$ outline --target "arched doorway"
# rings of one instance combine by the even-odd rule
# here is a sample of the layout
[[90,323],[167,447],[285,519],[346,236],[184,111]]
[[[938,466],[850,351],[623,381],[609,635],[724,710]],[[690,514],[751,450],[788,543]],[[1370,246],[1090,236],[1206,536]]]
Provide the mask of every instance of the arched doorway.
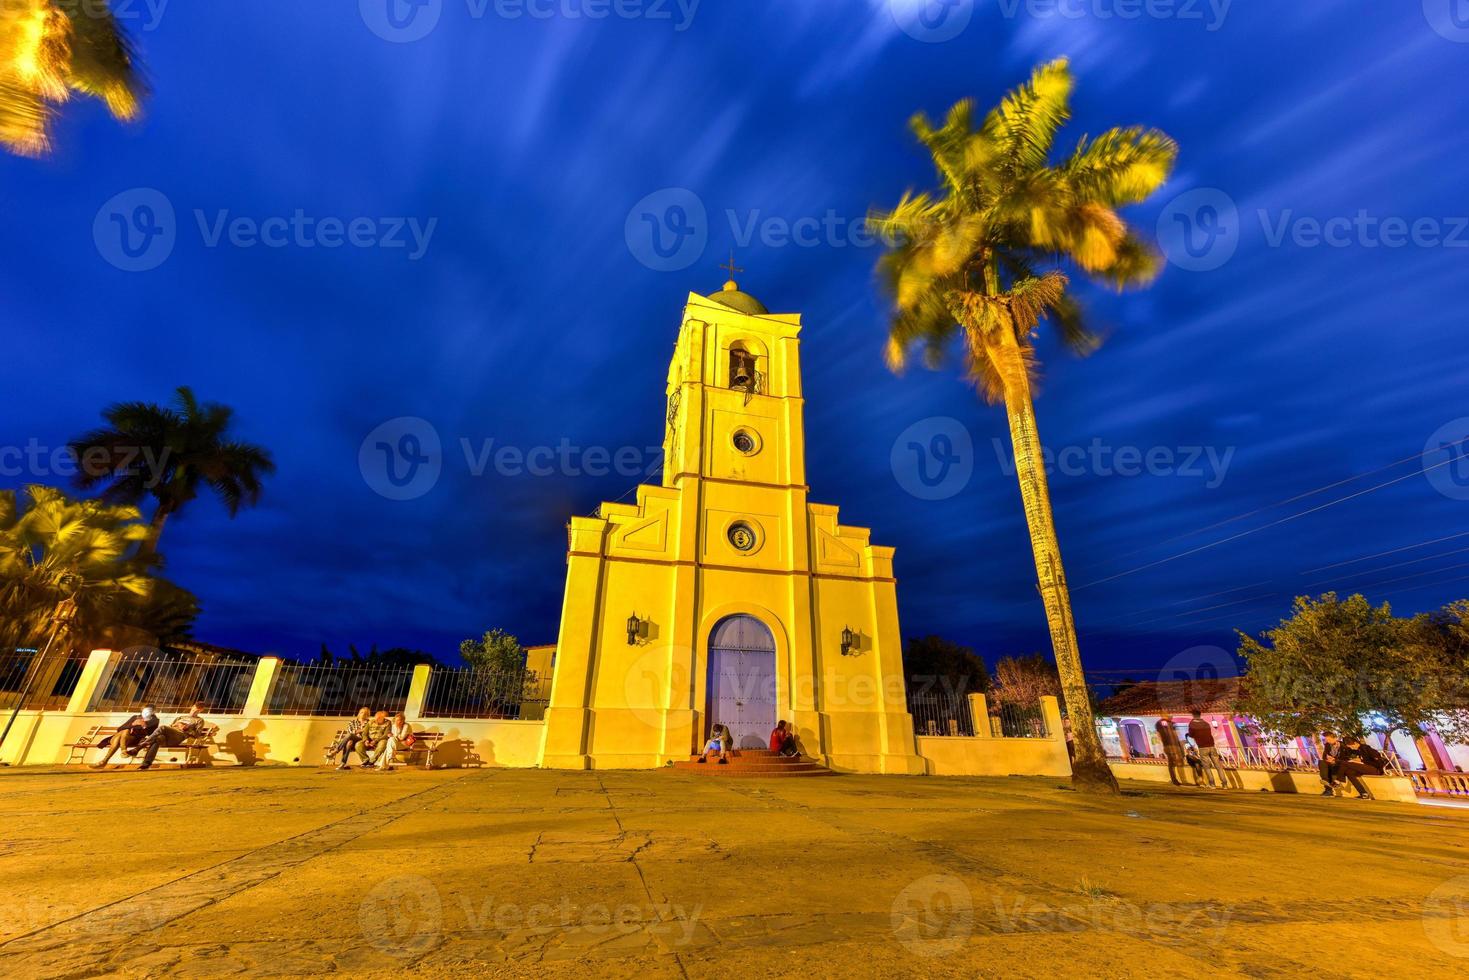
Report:
[[1137,720],[1123,720],[1122,725],[1122,731],[1128,747],[1129,753],[1133,756],[1150,757],[1152,753],[1147,735],[1141,722]]
[[707,717],[709,730],[717,722],[729,727],[736,748],[765,748],[777,721],[776,644],[770,629],[753,616],[741,614],[727,617],[719,621],[711,632],[708,652]]

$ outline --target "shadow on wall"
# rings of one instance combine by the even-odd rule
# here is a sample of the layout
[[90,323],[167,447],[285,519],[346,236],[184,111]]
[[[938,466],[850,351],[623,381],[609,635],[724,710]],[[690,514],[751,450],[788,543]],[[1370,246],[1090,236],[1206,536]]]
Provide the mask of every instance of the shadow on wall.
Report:
[[261,720],[251,720],[243,729],[230,732],[224,738],[225,751],[235,757],[240,766],[253,766],[269,756],[270,746],[260,741],[260,733],[266,728]]
[[477,768],[494,764],[493,742],[487,742],[489,757],[488,761],[481,757],[474,740],[461,737],[458,729],[444,730],[444,736],[434,753],[434,768]]

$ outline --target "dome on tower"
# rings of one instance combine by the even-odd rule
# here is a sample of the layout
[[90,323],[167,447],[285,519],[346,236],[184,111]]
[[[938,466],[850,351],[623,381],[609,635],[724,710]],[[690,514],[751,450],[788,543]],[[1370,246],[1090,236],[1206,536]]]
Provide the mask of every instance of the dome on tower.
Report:
[[739,290],[736,282],[732,279],[726,282],[722,290],[712,294],[708,298],[722,305],[748,315],[765,315],[769,313],[768,309],[756,298]]

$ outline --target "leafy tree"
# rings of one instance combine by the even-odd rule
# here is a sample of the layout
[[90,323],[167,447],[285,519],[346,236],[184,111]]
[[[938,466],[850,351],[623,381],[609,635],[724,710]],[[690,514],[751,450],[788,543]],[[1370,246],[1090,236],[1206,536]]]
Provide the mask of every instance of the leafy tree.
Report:
[[1327,729],[1360,736],[1369,730],[1400,731],[1421,736],[1426,725],[1436,723],[1441,733],[1453,738],[1463,717],[1452,709],[1464,707],[1464,664],[1462,642],[1466,605],[1456,604],[1439,616],[1421,615],[1408,620],[1394,617],[1387,602],[1374,608],[1360,593],[1341,601],[1331,591],[1317,598],[1297,597],[1291,615],[1257,639],[1241,632],[1240,654],[1248,666],[1237,710],[1254,718],[1266,736],[1306,737]]
[[989,676],[982,658],[970,648],[935,635],[922,637],[910,637],[905,643],[902,657],[909,690],[918,694],[936,689],[957,694],[984,693],[989,688]]
[[258,504],[264,476],[274,472],[274,464],[266,449],[230,438],[234,410],[219,403],[200,403],[189,387],[179,387],[172,408],[137,401],[112,405],[102,413],[108,425],[90,432],[73,441],[70,447],[82,464],[78,469],[77,485],[87,489],[106,482],[101,497],[109,502],[139,505],[150,496],[155,501],[150,534],[140,545],[140,554],[153,555],[167,519],[193,501],[205,487],[212,491],[233,518],[243,506]]
[[51,146],[50,131],[59,105],[69,100],[73,92],[100,98],[115,117],[129,121],[137,116],[146,91],[131,41],[122,30],[107,5],[95,0],[7,0],[0,4],[0,145],[14,153],[36,156],[44,154]]
[[1161,258],[1119,214],[1117,209],[1144,201],[1166,181],[1176,159],[1177,145],[1162,132],[1135,127],[1109,130],[1094,139],[1083,137],[1068,158],[1054,164],[1049,161],[1057,131],[1069,118],[1073,80],[1065,58],[1040,67],[975,127],[972,101],[958,101],[937,128],[920,112],[910,126],[932,157],[942,189],[936,194],[906,192],[895,210],[870,216],[870,226],[892,246],[878,267],[895,305],[886,352],[889,365],[899,371],[918,347],[931,367],[939,366],[956,340],[961,341],[967,375],[990,403],[1004,403],[1009,419],[1016,469],[1045,611],[1075,737],[1074,783],[1080,788],[1115,793],[1118,789],[1095,731],[1052,514],[1032,396],[1036,360],[1034,337],[1041,319],[1049,319],[1067,346],[1084,355],[1096,349],[1100,339],[1086,327],[1079,304],[1069,293],[1064,264],[1117,289],[1149,283],[1161,268]]
[[1061,697],[1062,685],[1055,664],[1040,652],[1027,655],[1009,656],[1002,658],[996,663],[994,692],[1000,700],[1029,705],[1035,703],[1043,696]]
[[482,637],[466,639],[460,643],[460,657],[471,666],[509,674],[524,669],[526,662],[526,652],[516,637],[501,629],[497,628],[484,633]]
[[57,609],[68,600],[75,601],[75,617],[64,623],[57,637],[63,648],[86,648],[116,624],[136,622],[158,583],[148,575],[146,563],[128,552],[149,533],[135,507],[109,505],[95,500],[74,501],[55,488],[33,485],[24,490],[28,506],[23,508],[14,491],[0,491],[0,647],[41,646],[50,635]]

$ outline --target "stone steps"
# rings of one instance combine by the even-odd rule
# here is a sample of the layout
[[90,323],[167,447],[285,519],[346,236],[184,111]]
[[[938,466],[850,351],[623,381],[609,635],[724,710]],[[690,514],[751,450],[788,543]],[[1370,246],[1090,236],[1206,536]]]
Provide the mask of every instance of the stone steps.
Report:
[[783,757],[764,749],[746,749],[733,752],[728,764],[721,764],[714,758],[700,765],[697,755],[673,763],[670,769],[726,778],[780,778],[836,775],[832,771],[810,759],[803,757]]

